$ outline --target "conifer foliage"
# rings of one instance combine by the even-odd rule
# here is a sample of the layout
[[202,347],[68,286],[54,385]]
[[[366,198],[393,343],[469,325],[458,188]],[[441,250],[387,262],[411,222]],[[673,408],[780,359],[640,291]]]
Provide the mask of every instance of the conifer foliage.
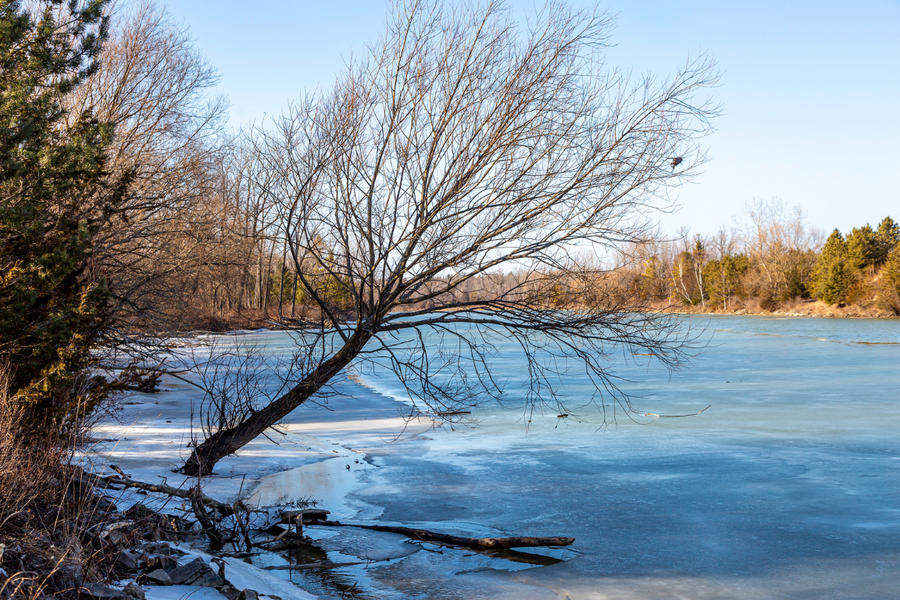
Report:
[[105,0],[72,1],[46,0],[23,7],[19,1],[1,0],[0,5],[0,358],[11,368],[10,391],[25,407],[33,424],[64,426],[97,399],[78,391],[79,376],[91,362],[90,350],[105,324],[107,289],[91,272],[92,237],[102,221],[115,212],[128,178],[127,173],[113,182],[105,170],[105,151],[111,139],[110,128],[87,112],[67,115],[62,99],[96,69],[96,57],[106,33]]
[[840,304],[844,302],[849,291],[850,281],[848,262],[848,251],[847,244],[839,230],[835,229],[828,238],[818,259],[813,273],[811,285],[814,296],[829,304]]

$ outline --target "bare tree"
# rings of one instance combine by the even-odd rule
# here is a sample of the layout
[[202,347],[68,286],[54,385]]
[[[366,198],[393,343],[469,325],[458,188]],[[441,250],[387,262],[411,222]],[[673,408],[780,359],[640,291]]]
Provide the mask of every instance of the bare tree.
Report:
[[753,276],[750,284],[753,294],[763,298],[763,302],[774,306],[785,300],[803,295],[816,261],[815,253],[822,243],[822,235],[820,231],[807,225],[805,215],[799,206],[788,209],[782,200],[774,198],[768,202],[757,198],[747,204],[746,208],[748,220],[740,226],[742,241],[753,269]]
[[67,99],[77,113],[89,109],[95,117],[115,128],[109,155],[110,168],[117,177],[127,174],[126,198],[108,218],[96,241],[95,267],[109,282],[116,301],[120,327],[139,319],[144,327],[152,328],[155,320],[171,311],[169,322],[180,317],[182,302],[172,300],[172,293],[193,288],[190,278],[200,272],[194,267],[222,260],[215,249],[222,247],[216,238],[224,203],[218,198],[225,101],[211,92],[219,77],[195,47],[187,31],[175,24],[165,10],[150,0],[144,0],[117,10],[116,26],[102,50],[99,69]]
[[[696,246],[691,244],[690,228],[686,226],[681,226],[678,231],[675,238],[671,243],[673,256],[670,264],[671,268],[670,280],[674,290],[674,295],[679,297],[683,303],[691,305],[695,304],[697,296],[704,300],[702,289],[702,279],[698,278]],[[702,244],[698,235],[697,240],[702,252]]]
[[[598,273],[575,260],[581,252],[604,253],[621,244],[644,238],[650,210],[667,204],[666,190],[690,177],[705,158],[696,141],[707,129],[715,108],[697,94],[717,80],[712,63],[705,57],[689,63],[671,79],[630,81],[621,71],[606,69],[602,57],[611,23],[607,15],[567,9],[550,2],[525,32],[516,27],[502,3],[445,5],[437,1],[403,0],[389,19],[386,33],[362,60],[352,63],[328,96],[296,105],[266,139],[271,167],[280,171],[272,189],[301,289],[320,308],[321,326],[298,335],[304,356],[313,357],[291,390],[235,425],[221,428],[194,449],[183,470],[189,474],[208,473],[221,458],[239,449],[314,395],[353,360],[371,359],[392,368],[421,409],[439,415],[465,408],[486,397],[501,399],[501,384],[491,371],[490,353],[505,343],[515,344],[528,357],[530,389],[524,400],[532,407],[565,402],[556,391],[571,365],[590,375],[598,391],[593,401],[605,412],[609,393],[622,403],[609,370],[610,353],[624,346],[676,367],[684,357],[685,341],[677,322],[605,293]],[[499,294],[474,301],[456,293],[467,282],[506,270],[519,269],[523,284],[503,287]],[[562,304],[547,301],[558,288],[566,291]],[[672,170],[671,156],[684,157],[684,169]]]

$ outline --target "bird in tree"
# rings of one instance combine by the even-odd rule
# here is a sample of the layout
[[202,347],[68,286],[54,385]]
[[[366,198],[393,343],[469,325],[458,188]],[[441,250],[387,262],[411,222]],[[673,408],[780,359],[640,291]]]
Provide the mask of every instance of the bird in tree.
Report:
[[683,158],[683,157],[678,156],[680,157],[676,157],[671,160],[672,169],[674,170],[676,167],[682,163],[684,159]]

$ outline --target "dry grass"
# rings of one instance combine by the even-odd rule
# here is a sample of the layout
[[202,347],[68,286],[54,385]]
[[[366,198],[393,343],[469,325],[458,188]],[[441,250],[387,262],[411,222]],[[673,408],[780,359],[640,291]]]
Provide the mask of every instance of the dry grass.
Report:
[[86,580],[101,580],[109,571],[109,560],[90,532],[107,518],[92,487],[83,481],[84,473],[71,463],[72,443],[50,431],[41,436],[27,435],[23,408],[8,393],[6,369],[0,368],[0,568],[0,598],[38,598],[43,595],[54,594],[61,598],[78,596],[76,587],[82,574]]

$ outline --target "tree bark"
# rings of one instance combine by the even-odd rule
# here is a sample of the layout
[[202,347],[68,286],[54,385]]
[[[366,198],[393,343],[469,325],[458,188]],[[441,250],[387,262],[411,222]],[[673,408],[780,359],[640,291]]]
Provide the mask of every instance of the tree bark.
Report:
[[293,281],[291,295],[291,317],[292,322],[295,317],[296,296],[297,292],[297,283],[298,277],[296,272],[294,272],[293,277]]
[[281,420],[324,386],[360,353],[373,334],[371,328],[360,327],[342,348],[330,358],[322,363],[298,384],[281,397],[250,416],[235,427],[219,430],[196,447],[182,469],[183,474],[194,476],[210,475],[217,462],[226,456],[233,453],[260,435],[267,429]]

